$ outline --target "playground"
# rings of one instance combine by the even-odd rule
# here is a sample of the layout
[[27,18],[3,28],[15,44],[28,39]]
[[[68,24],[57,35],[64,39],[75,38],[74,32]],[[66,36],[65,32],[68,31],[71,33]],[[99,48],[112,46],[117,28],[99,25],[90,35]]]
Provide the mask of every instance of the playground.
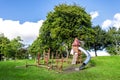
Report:
[[[0,80],[34,80],[32,79],[37,80],[97,80],[95,79],[100,80],[119,80],[120,78],[120,73],[119,64],[116,64],[116,62],[120,63],[118,60],[119,60],[120,56],[115,56],[93,57],[91,58],[90,54],[84,49],[81,46],[81,44],[77,38],[76,37],[72,44],[72,48],[70,54],[71,55],[67,58],[65,58],[61,55],[52,56],[54,55],[50,53],[50,49],[46,52],[44,52],[43,60],[42,58],[41,60],[41,55],[42,54],[38,53],[36,59],[29,59],[19,60],[1,61],[0,63]],[[52,55],[51,57],[50,59],[50,55]]]
[[[91,55],[86,50],[79,46],[82,44],[80,42],[76,37],[73,43],[72,42],[72,47],[71,51],[69,55],[71,56],[71,58],[67,57],[63,57],[63,54],[57,54],[59,53],[55,54],[51,54],[50,51],[50,49],[48,49],[48,51],[43,53],[43,59],[40,58],[42,58],[40,53],[38,53],[36,58],[35,63],[31,63],[28,61],[26,61],[25,65],[20,66],[16,66],[16,68],[26,67],[24,68],[26,68],[30,66],[33,66],[45,68],[49,70],[54,70],[58,72],[66,72],[79,71],[85,69],[87,64],[88,64],[91,58]],[[83,59],[83,52],[84,54],[85,57]],[[50,58],[50,54],[51,56],[53,58]]]

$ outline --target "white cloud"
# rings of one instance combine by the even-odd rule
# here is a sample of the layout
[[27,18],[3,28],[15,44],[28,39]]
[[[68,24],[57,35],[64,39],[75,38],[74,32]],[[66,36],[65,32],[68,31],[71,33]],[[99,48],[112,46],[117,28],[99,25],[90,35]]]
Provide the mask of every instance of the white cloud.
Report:
[[28,44],[34,41],[37,37],[39,33],[39,30],[43,22],[43,20],[41,20],[35,23],[36,22],[25,22],[22,24],[19,23],[19,21],[7,20],[3,20],[1,17],[0,19],[0,33],[4,33],[4,34],[7,38],[12,39],[18,36],[20,36],[22,40],[23,40],[25,44]]
[[117,29],[120,28],[120,13],[118,13],[114,15],[113,26],[117,28]]
[[105,20],[102,25],[102,29],[107,29],[112,25],[112,21],[110,20]]
[[106,19],[108,20],[105,20],[102,24],[102,28],[104,29],[108,29],[110,27],[116,27],[118,30],[120,27],[120,13],[116,13],[113,18],[112,20]]
[[90,13],[92,20],[99,16],[99,13],[96,11],[92,12],[90,12]]
[[114,16],[114,19],[118,21],[120,21],[120,13],[116,13]]

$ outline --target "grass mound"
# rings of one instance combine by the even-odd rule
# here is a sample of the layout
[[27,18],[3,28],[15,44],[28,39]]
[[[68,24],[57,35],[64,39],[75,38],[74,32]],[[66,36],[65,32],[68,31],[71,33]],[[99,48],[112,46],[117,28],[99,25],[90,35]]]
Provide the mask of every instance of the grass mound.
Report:
[[106,57],[96,57],[92,58],[90,62],[86,67],[86,69],[80,71],[67,73],[56,73],[56,71],[52,70],[48,70],[45,68],[41,68],[34,66],[33,66],[26,68],[25,67],[17,68],[15,67],[18,66],[25,65],[26,61],[26,60],[10,61],[4,61],[6,62],[1,61],[0,64],[0,80],[120,80],[120,56],[110,56]]

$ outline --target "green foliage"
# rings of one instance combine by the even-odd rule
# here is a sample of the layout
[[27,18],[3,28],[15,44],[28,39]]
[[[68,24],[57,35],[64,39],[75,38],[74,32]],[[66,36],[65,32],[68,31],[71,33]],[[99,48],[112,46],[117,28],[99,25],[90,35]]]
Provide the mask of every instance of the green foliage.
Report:
[[28,52],[26,48],[20,48],[17,52],[17,56],[16,54],[17,59],[24,59],[28,58]]
[[[12,56],[8,56],[10,57],[14,57],[13,58],[17,57],[19,51],[24,45],[20,42],[22,41],[20,37],[18,35],[18,37],[11,40],[9,46],[10,44],[10,48],[12,52],[11,54],[11,52],[8,54]],[[12,53],[13,55],[11,55]]]
[[42,47],[39,45],[41,45],[41,41],[38,37],[32,44],[32,46],[31,44],[28,48],[28,53],[32,55],[33,56],[37,56],[35,55],[39,52],[42,53],[41,50],[42,52]]
[[0,54],[4,54],[5,56],[6,47],[7,49],[9,42],[10,44],[10,40],[4,36],[3,36],[1,37],[0,38]]
[[110,37],[106,39],[109,39],[110,43],[109,41],[110,45],[106,47],[108,48],[106,48],[109,53],[113,55],[120,55],[120,29],[117,30],[117,29],[113,27],[114,28],[110,28],[108,32],[109,36]]
[[16,58],[14,57],[18,55],[17,54],[22,47],[25,46],[20,42],[22,41],[20,37],[15,38],[12,40],[11,41],[7,38],[3,36],[1,37],[0,38],[0,52],[2,55],[3,53],[5,57],[8,58]]
[[[104,31],[104,29],[103,31],[99,25],[94,27],[92,28],[94,29],[90,29],[88,30],[89,32],[86,38],[86,42],[85,46],[90,49],[88,50],[92,50],[91,49],[95,51],[95,55],[97,56],[97,52],[96,54],[97,50],[102,50],[103,49],[108,45],[110,44],[108,44],[109,40],[105,37],[108,37],[107,32]],[[90,47],[87,47],[88,46]]]
[[[71,47],[71,45],[75,37],[77,37],[82,40],[86,39],[84,38],[86,37],[82,36],[84,34],[85,36],[87,28],[91,28],[91,18],[89,14],[85,11],[85,9],[79,6],[75,5],[59,4],[61,5],[55,6],[54,11],[49,12],[47,16],[47,18],[44,22],[41,28],[40,29],[40,34],[38,39],[36,39],[42,42],[39,42],[39,44],[42,48],[43,50],[50,47],[51,51],[55,52],[55,51],[60,49],[61,45],[62,47],[65,43],[68,48],[69,51]],[[35,44],[34,42],[33,44]]]

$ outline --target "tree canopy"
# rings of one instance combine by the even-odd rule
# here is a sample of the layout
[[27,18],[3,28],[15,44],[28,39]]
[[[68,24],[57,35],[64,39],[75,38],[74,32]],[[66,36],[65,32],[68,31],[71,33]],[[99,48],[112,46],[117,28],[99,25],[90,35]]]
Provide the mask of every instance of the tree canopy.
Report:
[[85,11],[85,9],[79,6],[75,5],[59,4],[61,5],[55,6],[54,11],[49,12],[47,16],[47,18],[44,22],[41,28],[40,29],[39,39],[41,47],[46,48],[50,48],[53,50],[51,51],[58,50],[61,48],[59,47],[64,45],[62,44],[65,44],[70,48],[73,41],[75,37],[77,37],[82,40],[84,39],[84,36],[81,35],[85,34],[84,35],[86,34],[86,30],[88,30],[85,28],[91,28],[91,18],[89,14]]

